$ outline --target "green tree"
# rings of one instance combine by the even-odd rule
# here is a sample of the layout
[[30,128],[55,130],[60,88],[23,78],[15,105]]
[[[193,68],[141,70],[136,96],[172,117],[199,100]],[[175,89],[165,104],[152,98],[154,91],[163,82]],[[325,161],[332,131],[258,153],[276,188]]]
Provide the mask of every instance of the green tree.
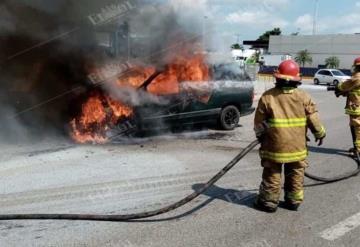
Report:
[[275,35],[273,36],[281,35],[282,32],[280,28],[275,28],[272,30],[267,31],[260,36],[257,40],[258,41],[268,41],[270,40],[270,36]]
[[248,65],[252,65],[256,64],[257,61],[256,54],[253,55],[247,59],[245,63]]
[[339,58],[335,56],[330,56],[332,57],[328,57],[325,61],[326,65],[326,67],[331,69],[335,69],[339,68],[340,64],[340,60]]
[[238,49],[243,50],[244,49],[243,46],[237,43],[235,45],[234,43],[231,47],[231,49]]
[[295,56],[295,61],[301,65],[299,66],[305,67],[306,64],[309,63],[307,64],[312,64],[313,59],[312,58],[309,52],[307,51],[309,50],[302,50],[298,52],[296,58]]

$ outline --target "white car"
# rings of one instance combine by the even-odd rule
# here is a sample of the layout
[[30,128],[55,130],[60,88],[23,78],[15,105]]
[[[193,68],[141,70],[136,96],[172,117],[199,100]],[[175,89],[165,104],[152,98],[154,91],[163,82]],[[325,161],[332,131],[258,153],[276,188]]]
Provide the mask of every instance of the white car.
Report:
[[337,85],[337,84],[345,81],[351,78],[350,76],[345,75],[342,71],[335,69],[322,69],[318,71],[317,71],[314,77],[314,84],[321,84],[321,83],[329,85]]

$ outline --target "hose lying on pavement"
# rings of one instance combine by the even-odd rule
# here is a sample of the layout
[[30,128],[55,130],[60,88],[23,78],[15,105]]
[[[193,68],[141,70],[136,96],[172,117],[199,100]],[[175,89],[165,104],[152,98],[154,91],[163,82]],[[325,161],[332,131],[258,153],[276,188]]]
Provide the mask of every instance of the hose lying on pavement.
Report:
[[147,218],[155,216],[169,212],[178,208],[188,203],[196,198],[213,185],[231,169],[245,156],[259,144],[258,140],[251,143],[244,149],[231,161],[218,173],[212,178],[200,189],[196,191],[179,201],[163,208],[157,210],[141,213],[136,214],[120,215],[98,215],[76,214],[18,214],[0,215],[0,220],[73,220],[96,221],[127,221]]
[[357,148],[355,148],[355,155],[356,157],[354,158],[357,164],[357,168],[355,171],[346,173],[342,175],[329,178],[326,178],[313,175],[309,173],[305,172],[305,176],[310,179],[321,182],[325,183],[332,183],[344,180],[356,176],[360,173],[360,156],[357,150]]
[[[115,222],[128,221],[147,218],[167,213],[176,209],[188,203],[193,200],[204,192],[213,185],[221,178],[230,170],[245,156],[251,151],[260,143],[256,140],[252,142],[244,149],[231,161],[218,173],[205,184],[201,189],[196,191],[177,202],[163,208],[156,210],[141,213],[124,215],[106,215],[84,214],[18,214],[0,215],[0,221],[9,220],[71,220],[94,221],[111,221]],[[330,183],[339,181],[347,179],[351,177],[355,176],[360,173],[360,162],[359,155],[360,154],[356,153],[357,159],[356,159],[358,167],[356,171],[339,176],[331,178],[324,178],[316,176],[306,173],[305,176],[311,179],[322,182],[326,183]]]

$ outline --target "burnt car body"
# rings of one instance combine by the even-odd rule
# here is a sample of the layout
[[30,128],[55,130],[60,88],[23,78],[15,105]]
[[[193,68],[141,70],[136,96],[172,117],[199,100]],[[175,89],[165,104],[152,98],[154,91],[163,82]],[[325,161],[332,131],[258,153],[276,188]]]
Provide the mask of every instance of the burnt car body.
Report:
[[224,130],[232,130],[238,126],[240,117],[248,115],[254,112],[253,102],[254,96],[254,88],[253,83],[245,71],[234,64],[224,64],[211,67],[214,80],[206,82],[182,82],[178,93],[170,95],[162,95],[156,96],[159,100],[155,103],[149,103],[135,108],[135,119],[139,130],[143,131],[168,128],[173,129],[180,129],[193,126],[216,126]]

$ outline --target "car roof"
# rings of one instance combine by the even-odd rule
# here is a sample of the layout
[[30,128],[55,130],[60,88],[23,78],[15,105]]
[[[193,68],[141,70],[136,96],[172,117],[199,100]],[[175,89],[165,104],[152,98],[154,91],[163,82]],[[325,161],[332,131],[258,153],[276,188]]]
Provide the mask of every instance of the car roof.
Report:
[[321,69],[316,72],[325,71],[341,71],[337,69]]

